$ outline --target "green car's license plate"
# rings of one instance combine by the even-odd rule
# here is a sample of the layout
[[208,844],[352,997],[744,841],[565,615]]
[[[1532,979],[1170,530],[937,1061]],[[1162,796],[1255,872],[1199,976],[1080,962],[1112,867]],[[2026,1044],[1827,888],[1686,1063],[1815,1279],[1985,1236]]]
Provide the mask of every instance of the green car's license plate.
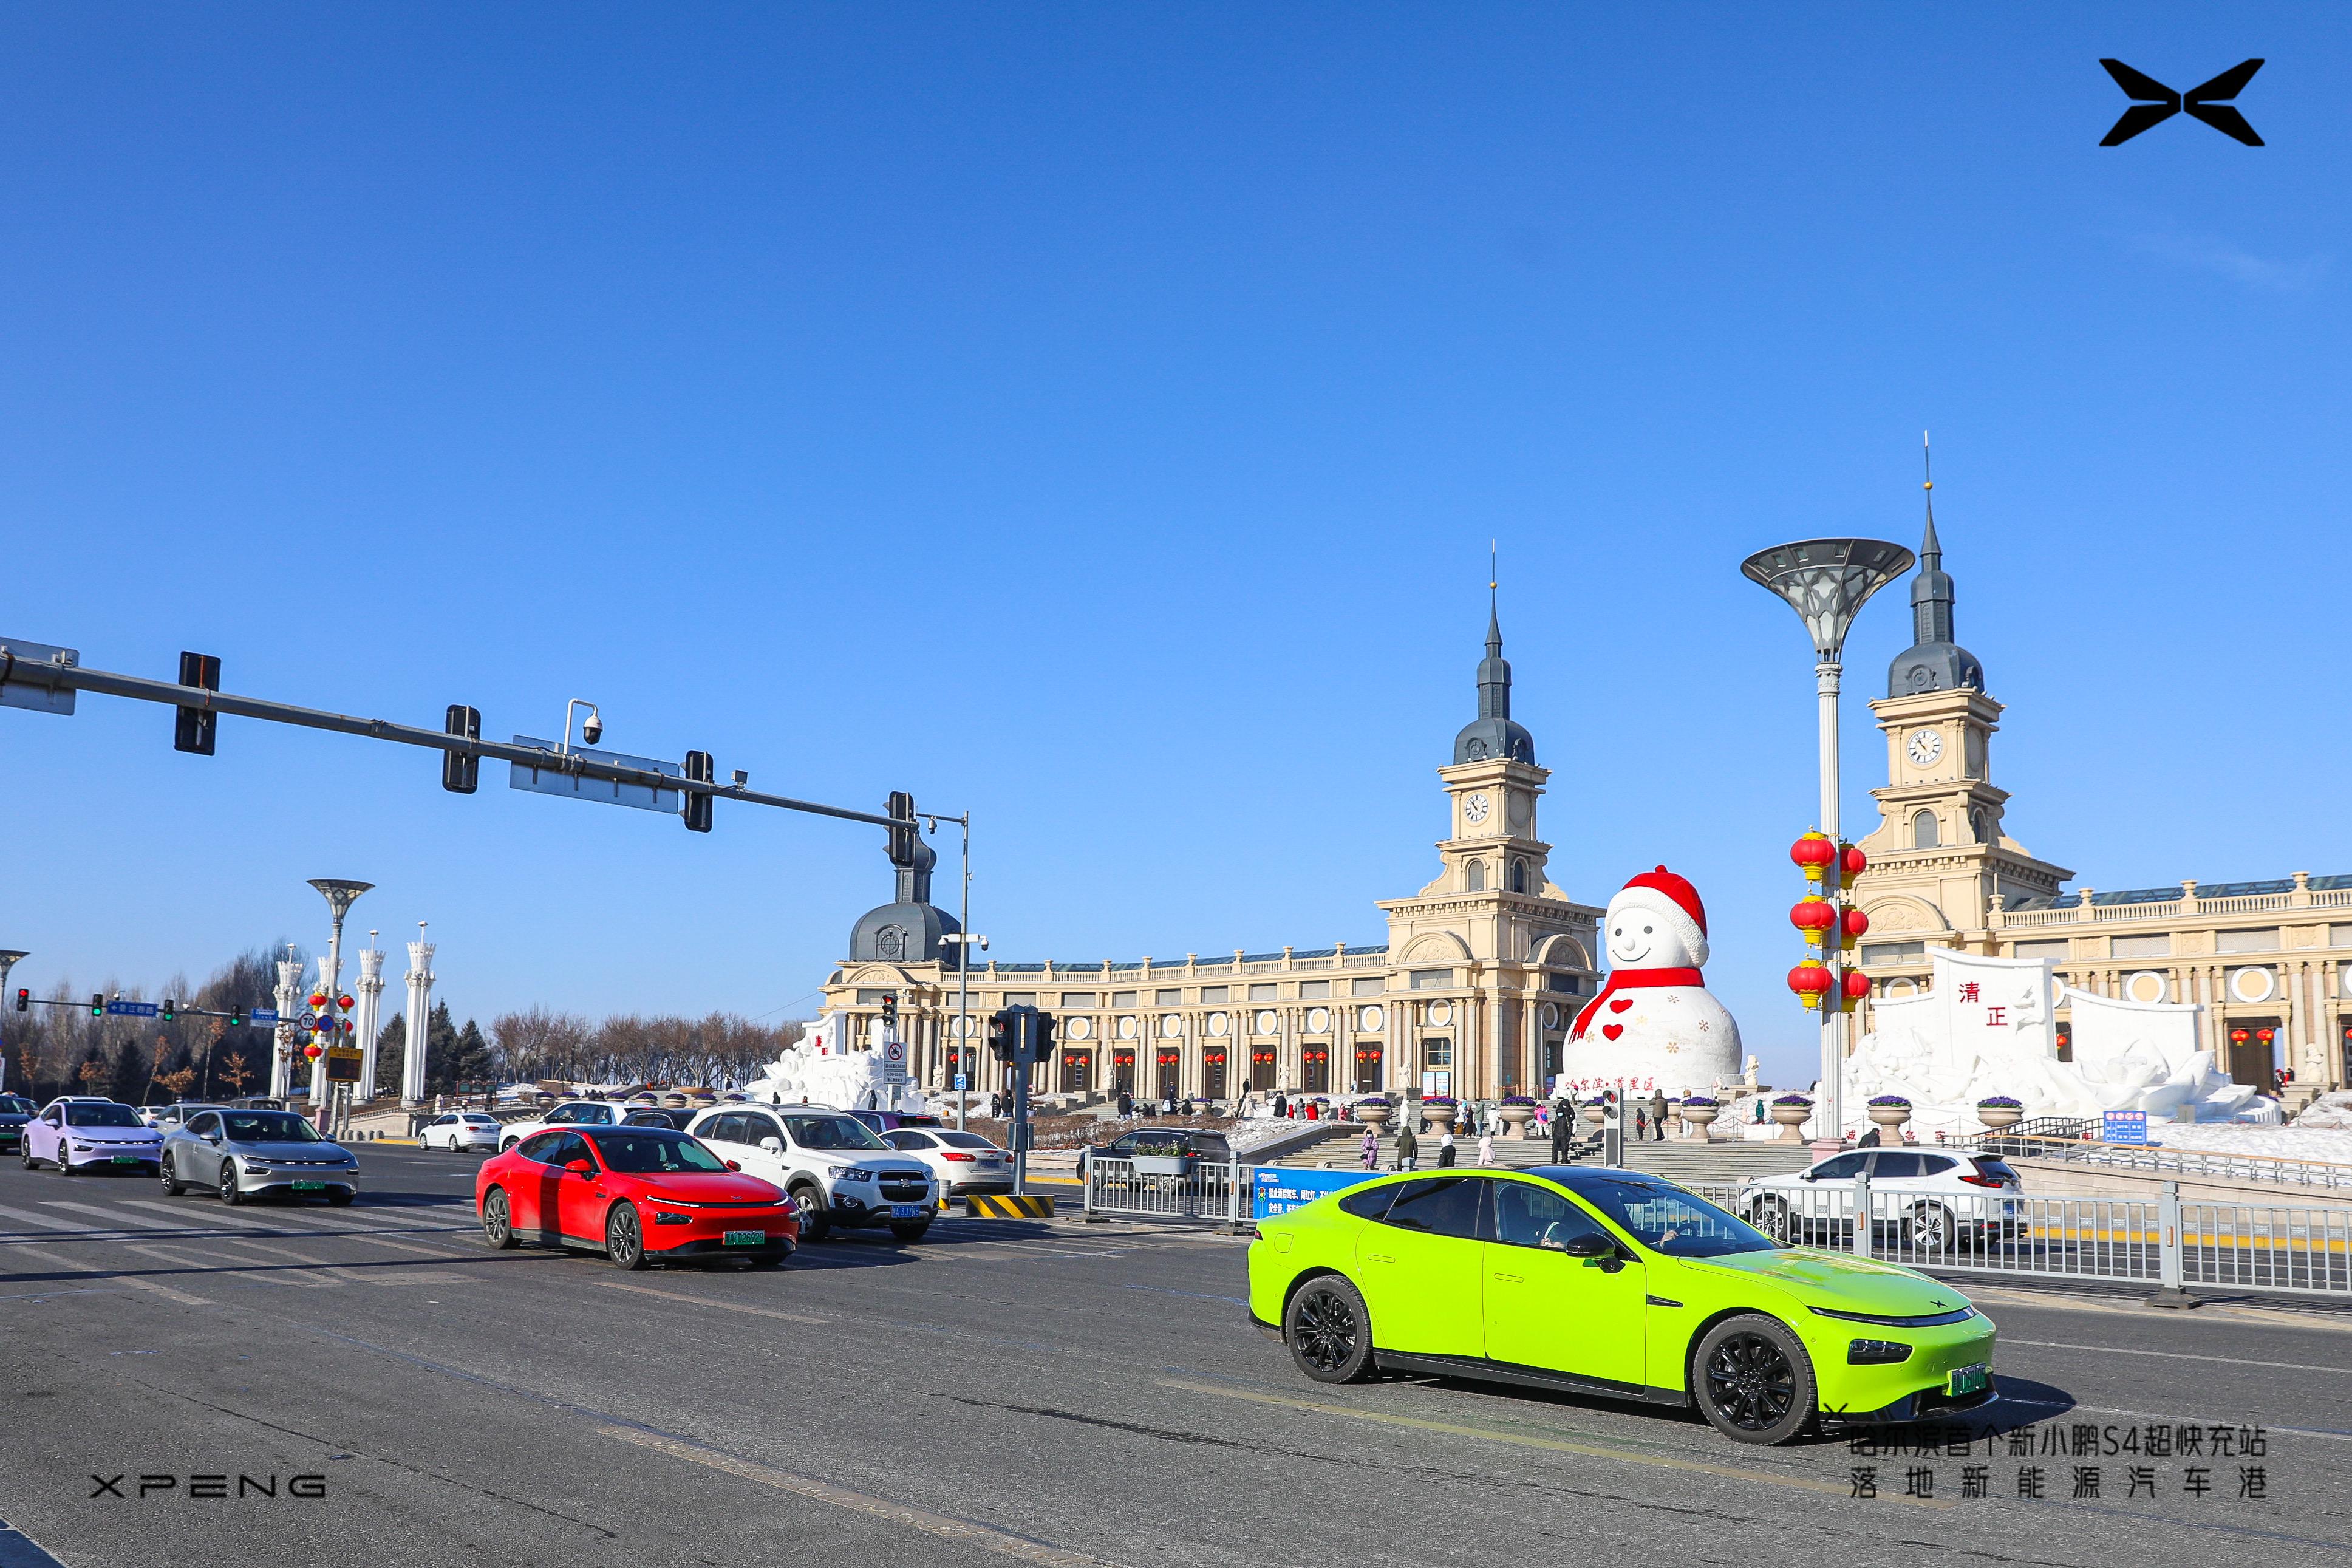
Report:
[[135,1164],[142,1163],[138,1156],[119,1154],[111,1157],[111,1163],[115,1164]]
[[291,1184],[291,1190],[297,1193],[324,1191],[326,1184],[316,1181],[296,1181]]
[[1990,1375],[1988,1367],[1982,1364],[1975,1364],[1952,1371],[1947,1377],[1947,1394],[1956,1397],[1983,1392],[1989,1384]]
[[767,1245],[768,1236],[763,1230],[731,1230],[724,1233],[723,1245],[730,1247],[758,1247]]

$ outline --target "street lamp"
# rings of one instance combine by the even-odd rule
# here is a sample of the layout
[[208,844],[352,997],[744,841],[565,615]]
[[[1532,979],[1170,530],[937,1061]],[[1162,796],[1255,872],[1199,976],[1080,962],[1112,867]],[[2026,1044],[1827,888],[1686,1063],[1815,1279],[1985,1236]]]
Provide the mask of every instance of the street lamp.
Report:
[[[308,882],[325,898],[330,906],[332,921],[330,954],[322,968],[323,988],[331,998],[341,995],[340,974],[340,945],[344,919],[351,905],[374,884],[345,879],[314,879]],[[324,1102],[328,1058],[322,1053],[313,1064],[310,1096],[314,1108]]]
[[[958,1026],[954,1058],[957,1075],[965,1077],[967,1085],[977,1076],[977,1057],[973,1053],[970,1074],[965,1073],[964,1064],[971,1043],[969,997],[970,946],[975,944],[984,952],[990,947],[987,936],[959,932],[942,934],[941,943],[957,943],[959,984]],[[961,1131],[965,1128],[968,1089],[957,1089],[957,1129]],[[963,901],[968,917],[969,879],[967,871]]]
[[[1910,550],[1892,542],[1867,539],[1834,538],[1795,542],[1756,552],[1742,563],[1742,574],[1787,601],[1803,621],[1815,650],[1818,704],[1821,830],[1834,843],[1840,835],[1839,700],[1843,644],[1857,613],[1871,595],[1911,568],[1916,559]],[[1834,1004],[1822,1006],[1821,1049],[1822,1106],[1818,1135],[1831,1142],[1843,1142],[1843,1011]]]
[[[16,950],[0,950],[0,992],[5,992],[7,977],[15,963],[27,956],[27,952]],[[0,1050],[0,1090],[5,1090],[5,1056],[4,1050]]]

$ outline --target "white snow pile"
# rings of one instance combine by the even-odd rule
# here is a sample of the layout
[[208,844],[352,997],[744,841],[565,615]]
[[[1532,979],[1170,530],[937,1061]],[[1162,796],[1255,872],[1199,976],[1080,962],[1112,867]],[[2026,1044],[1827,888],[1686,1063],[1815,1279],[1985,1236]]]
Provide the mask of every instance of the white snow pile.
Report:
[[2352,1090],[2326,1092],[2294,1118],[2292,1126],[2300,1130],[2352,1131]]
[[2149,1142],[2172,1149],[2352,1165],[2352,1126],[2318,1127],[2304,1125],[2300,1120],[2292,1125],[2265,1127],[2236,1123],[2169,1124],[2149,1127]]
[[743,1092],[752,1100],[784,1104],[806,1103],[842,1109],[882,1109],[919,1113],[926,1109],[926,1096],[912,1082],[894,1086],[887,1081],[883,1051],[877,1049],[842,1049],[844,1033],[837,1016],[829,1014],[822,1017],[801,1042],[789,1047],[759,1077],[744,1086]]

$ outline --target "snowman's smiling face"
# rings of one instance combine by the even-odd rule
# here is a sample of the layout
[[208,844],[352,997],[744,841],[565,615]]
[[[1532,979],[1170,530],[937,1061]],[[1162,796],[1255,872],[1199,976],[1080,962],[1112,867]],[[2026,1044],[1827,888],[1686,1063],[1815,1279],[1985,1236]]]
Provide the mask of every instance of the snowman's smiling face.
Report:
[[1610,911],[1608,946],[1612,963],[1618,966],[1642,966],[1661,945],[1675,946],[1672,937],[1657,932],[1654,914],[1637,906]]

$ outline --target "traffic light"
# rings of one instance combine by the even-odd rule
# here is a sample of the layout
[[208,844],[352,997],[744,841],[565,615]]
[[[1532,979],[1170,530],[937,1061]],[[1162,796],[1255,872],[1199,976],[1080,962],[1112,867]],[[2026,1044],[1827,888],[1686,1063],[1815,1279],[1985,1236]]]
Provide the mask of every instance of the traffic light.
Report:
[[90,1016],[103,1017],[106,1011],[104,995],[100,994],[93,994],[90,1003]]
[[1032,1060],[1042,1062],[1050,1060],[1055,1047],[1056,1023],[1054,1015],[1041,1012],[1037,1016]]
[[242,1005],[238,1004],[233,1004],[228,1012],[228,1027],[242,1027],[246,1021]]
[[[176,706],[175,710],[174,750],[208,756],[215,754],[217,711],[208,707]],[[215,691],[219,689],[221,662],[217,657],[183,651],[180,656],[179,685]]]
[[[479,757],[472,753],[457,751],[444,751],[443,781],[445,790],[454,793],[476,793],[478,783]],[[445,733],[477,742],[480,734],[480,716],[478,710],[465,705],[452,704],[447,706],[445,721]]]
[[173,1022],[176,1016],[176,1004],[174,999],[167,997],[161,1003],[159,1013],[161,1020],[164,1022]]
[[887,797],[885,814],[893,820],[888,831],[888,858],[894,866],[903,868],[913,867],[918,827],[914,818],[914,801],[910,792],[894,791]]
[[[713,796],[702,792],[685,792],[682,816],[688,830],[703,833],[710,832],[712,824]],[[684,773],[688,781],[709,783],[715,779],[714,762],[709,752],[689,750],[684,758]]]
[[992,1016],[989,1024],[988,1043],[991,1055],[1002,1062],[1011,1062],[1013,1055],[1014,1026],[1013,1017],[1009,1012],[1001,1011]]
[[885,992],[881,998],[881,1020],[886,1029],[895,1029],[898,1020],[898,1000],[896,993]]
[[29,1003],[29,991],[26,988],[19,988],[16,994],[16,1010],[22,1012],[28,1010]]

